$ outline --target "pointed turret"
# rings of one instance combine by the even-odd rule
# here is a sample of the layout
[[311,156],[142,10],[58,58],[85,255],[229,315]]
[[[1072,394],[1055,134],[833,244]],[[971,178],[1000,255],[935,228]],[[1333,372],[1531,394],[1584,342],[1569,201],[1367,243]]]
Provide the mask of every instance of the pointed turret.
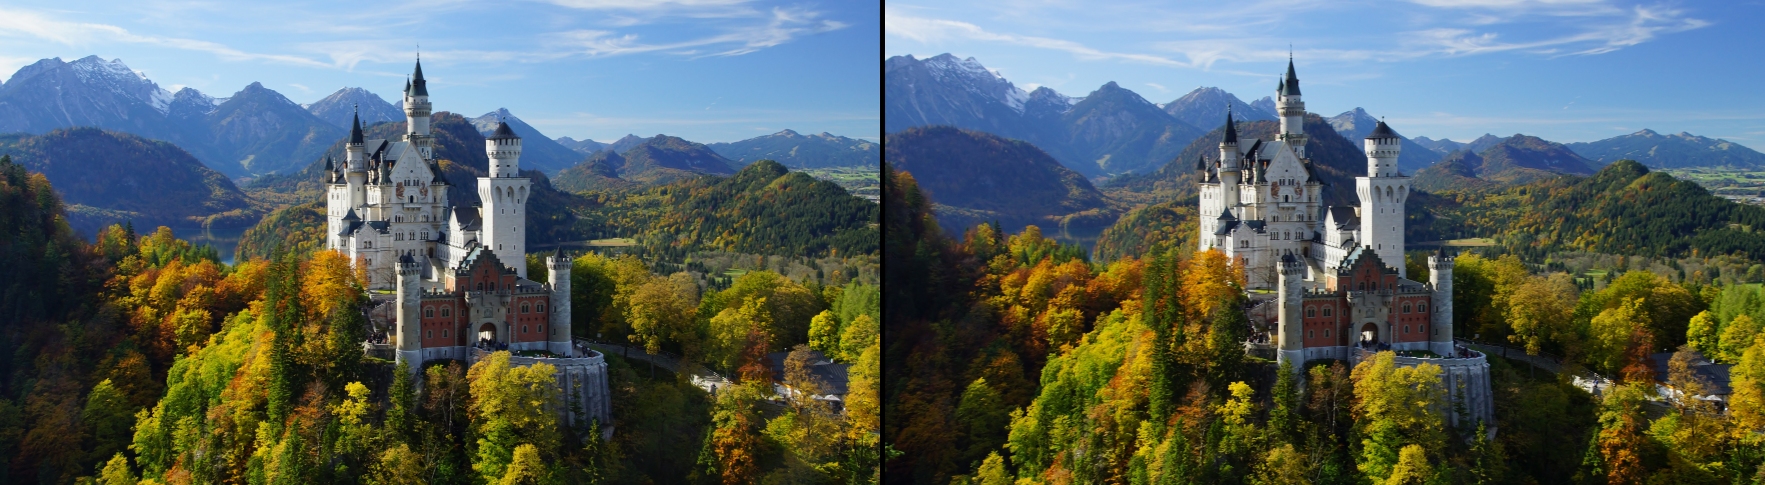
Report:
[[1233,121],[1230,104],[1228,104],[1228,109],[1225,127],[1225,134],[1224,143],[1236,144],[1238,140],[1235,124]]
[[1299,95],[1301,94],[1295,68],[1292,60],[1290,56],[1289,64],[1286,71],[1285,78],[1281,84],[1281,94],[1288,95]]
[[356,111],[352,116],[352,126],[350,135],[349,144],[359,146],[364,143],[364,139],[359,116],[359,106]]
[[325,160],[325,166],[324,170],[327,172],[334,172],[335,168],[332,157],[330,155],[326,155]]
[[410,81],[409,94],[413,96],[428,96],[426,89],[426,83],[423,74],[419,58],[416,63],[412,77]]

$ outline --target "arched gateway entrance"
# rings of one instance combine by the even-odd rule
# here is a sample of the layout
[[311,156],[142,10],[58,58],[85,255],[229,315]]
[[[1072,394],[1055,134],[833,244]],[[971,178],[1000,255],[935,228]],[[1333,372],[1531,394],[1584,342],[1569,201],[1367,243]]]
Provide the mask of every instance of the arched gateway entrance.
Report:
[[1366,322],[1361,327],[1359,332],[1360,336],[1359,344],[1363,346],[1368,346],[1377,345],[1379,342],[1378,329],[1376,323],[1372,322]]
[[477,333],[480,341],[493,342],[497,342],[496,327],[493,323],[486,322],[480,326]]

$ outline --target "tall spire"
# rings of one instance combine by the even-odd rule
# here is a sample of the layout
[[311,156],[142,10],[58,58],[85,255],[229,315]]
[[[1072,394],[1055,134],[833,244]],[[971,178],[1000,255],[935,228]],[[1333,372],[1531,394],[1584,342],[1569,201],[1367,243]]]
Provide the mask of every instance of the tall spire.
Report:
[[349,143],[359,145],[364,143],[360,120],[359,119],[359,105],[356,105],[355,112],[352,116],[353,119]]
[[427,96],[426,84],[421,67],[420,58],[416,62],[412,77],[410,81],[410,94],[414,96]]
[[1283,90],[1281,94],[1288,95],[1301,95],[1298,81],[1292,58],[1290,53],[1289,64],[1286,71],[1285,79],[1282,84]]
[[1236,131],[1232,116],[1230,103],[1228,103],[1228,109],[1225,128],[1224,143],[1228,143],[1237,144],[1237,131]]

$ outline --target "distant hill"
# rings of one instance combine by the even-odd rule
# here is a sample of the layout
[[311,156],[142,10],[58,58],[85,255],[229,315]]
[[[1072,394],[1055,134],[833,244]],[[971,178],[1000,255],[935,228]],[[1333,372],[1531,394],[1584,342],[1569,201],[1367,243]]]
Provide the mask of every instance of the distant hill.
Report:
[[1464,144],[1461,148],[1474,153],[1480,153],[1495,145],[1500,143],[1507,138],[1497,137],[1491,134],[1486,134],[1468,143]]
[[208,168],[185,151],[170,143],[146,139],[135,135],[92,128],[57,129],[41,136],[16,134],[0,136],[0,154],[10,155],[15,162],[48,177],[68,207],[70,225],[90,236],[105,225],[130,221],[140,228],[150,228],[158,225],[185,226],[207,223],[224,226],[244,226],[258,218],[244,194],[225,176]]
[[874,168],[880,165],[880,148],[876,143],[823,133],[812,135],[803,135],[788,129],[772,134],[729,143],[712,143],[707,146],[722,156],[732,161],[734,166],[744,166],[763,159],[774,160],[790,168],[864,167]]
[[626,151],[622,154],[612,151],[597,152],[576,165],[559,172],[556,182],[560,189],[573,192],[619,189],[642,185],[664,184],[705,174],[735,174],[730,161],[703,145],[668,135],[657,135]]
[[1411,141],[1437,152],[1445,154],[1449,154],[1464,146],[1466,144],[1446,139],[1432,140],[1425,136],[1413,138]]
[[[1358,203],[1354,193],[1354,177],[1366,174],[1366,158],[1359,145],[1351,142],[1335,132],[1325,119],[1315,114],[1308,114],[1305,119],[1304,131],[1308,134],[1306,152],[1313,159],[1314,169],[1324,184],[1324,202],[1328,205],[1349,205]],[[1168,163],[1155,172],[1142,175],[1138,174],[1114,178],[1104,186],[1108,189],[1153,194],[1163,197],[1178,199],[1194,197],[1197,193],[1198,172],[1196,166],[1198,159],[1204,157],[1210,161],[1218,159],[1218,146],[1225,136],[1222,126],[1193,141]],[[1279,123],[1271,121],[1257,121],[1239,124],[1238,129],[1241,144],[1253,139],[1273,140],[1279,132]]]
[[1277,121],[1277,114],[1272,110],[1268,110],[1245,103],[1232,94],[1216,87],[1200,87],[1164,105],[1163,110],[1177,119],[1196,127],[1209,128],[1222,124],[1226,116],[1227,106],[1230,105],[1235,119],[1243,121]]
[[548,137],[509,112],[505,107],[470,120],[482,136],[489,136],[496,128],[498,121],[505,121],[516,134],[522,138],[522,154],[520,159],[522,167],[538,170],[550,174],[554,174],[581,161],[584,155],[560,144]]
[[1118,213],[1083,175],[1066,168],[1029,143],[980,132],[949,127],[919,127],[891,134],[885,139],[884,159],[893,169],[910,173],[935,204],[939,220],[952,231],[981,222],[998,221],[1007,232],[1016,232],[1029,223],[1056,228],[1063,224],[1101,227],[1114,220]]
[[1757,170],[1765,166],[1765,155],[1744,146],[1721,139],[1713,139],[1682,132],[1678,134],[1663,135],[1647,128],[1634,133],[1592,142],[1568,143],[1568,148],[1602,166],[1620,160],[1633,160],[1653,168],[1728,167],[1751,170]]
[[269,259],[278,248],[303,256],[324,247],[326,238],[325,202],[319,201],[284,207],[266,214],[258,223],[249,228],[242,234],[234,255],[235,261],[243,261],[251,259]]
[[591,139],[577,140],[567,136],[555,139],[556,142],[565,147],[583,154],[590,154],[607,148],[609,146]]
[[791,171],[776,162],[761,161],[748,166],[732,175],[697,177],[645,188],[613,205],[591,210],[591,216],[634,221],[620,228],[620,234],[637,238],[640,245],[654,252],[721,251],[793,256],[826,255],[852,256],[877,253],[880,244],[878,204],[853,196],[836,184]]
[[1440,197],[1427,208],[1437,216],[1434,224],[1445,237],[1491,237],[1505,250],[1533,260],[1542,260],[1548,252],[1577,250],[1611,254],[1662,257],[1685,257],[1695,250],[1702,255],[1739,254],[1755,261],[1765,260],[1765,238],[1758,233],[1765,227],[1765,208],[1735,203],[1714,195],[1697,184],[1652,171],[1635,161],[1618,161],[1587,177],[1558,177],[1504,189],[1496,196]]
[[1502,185],[1525,184],[1562,175],[1586,175],[1594,172],[1590,161],[1573,152],[1563,145],[1531,136],[1517,134],[1506,138],[1473,156],[1465,149],[1450,155],[1438,165],[1417,173],[1415,187],[1422,190],[1435,191],[1458,189],[1484,188],[1491,184]]
[[615,152],[622,154],[631,149],[648,141],[650,138],[639,137],[633,134],[629,134],[607,145]]
[[[1373,130],[1378,121],[1363,109],[1358,107],[1352,110],[1327,119],[1336,132],[1360,147],[1365,136]],[[1447,152],[1441,152],[1415,142],[1400,135],[1402,142],[1398,162],[1399,171],[1408,174],[1412,174],[1440,160]]]
[[1199,202],[1197,198],[1186,198],[1180,200],[1145,206],[1131,210],[1099,234],[1093,253],[1093,261],[1115,261],[1127,257],[1142,257],[1161,251],[1174,248],[1183,253],[1192,252],[1196,248],[1199,229],[1197,217]]
[[375,94],[359,87],[345,87],[322,99],[307,106],[307,110],[314,115],[344,130],[348,130],[355,116],[359,113],[361,121],[365,126],[388,121],[403,121],[406,116],[402,111]]

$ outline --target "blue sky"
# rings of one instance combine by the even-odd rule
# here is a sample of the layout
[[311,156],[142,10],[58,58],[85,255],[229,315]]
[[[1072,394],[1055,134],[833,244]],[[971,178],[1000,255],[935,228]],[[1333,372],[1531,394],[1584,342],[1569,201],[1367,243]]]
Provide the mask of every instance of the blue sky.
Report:
[[266,2],[133,0],[77,3],[29,0],[0,4],[0,75],[43,58],[116,57],[170,91],[188,85],[214,97],[226,97],[256,80],[299,103],[311,103],[345,86],[362,87],[396,103],[419,43],[434,109],[476,116],[503,106],[548,135],[611,141],[631,132],[642,136],[664,133],[702,142],[733,141],[790,129],[876,140],[880,133],[880,67],[873,57],[879,48],[881,28],[877,1],[645,0]]
[[1525,133],[1560,142],[1593,141],[1649,128],[1664,133],[1690,132],[1765,149],[1765,8],[1757,1],[1668,2],[1607,0],[1414,0],[1408,1],[1302,0],[1101,2],[1070,0],[998,0],[985,2],[890,0],[885,8],[884,55],[930,56],[946,52],[976,59],[1026,90],[1045,85],[1070,96],[1082,96],[1113,80],[1155,103],[1169,102],[1199,86],[1220,86],[1248,102],[1271,94],[1292,50],[1308,110],[1328,117],[1360,106],[1387,119],[1400,134],[1467,141],[1480,135]]

